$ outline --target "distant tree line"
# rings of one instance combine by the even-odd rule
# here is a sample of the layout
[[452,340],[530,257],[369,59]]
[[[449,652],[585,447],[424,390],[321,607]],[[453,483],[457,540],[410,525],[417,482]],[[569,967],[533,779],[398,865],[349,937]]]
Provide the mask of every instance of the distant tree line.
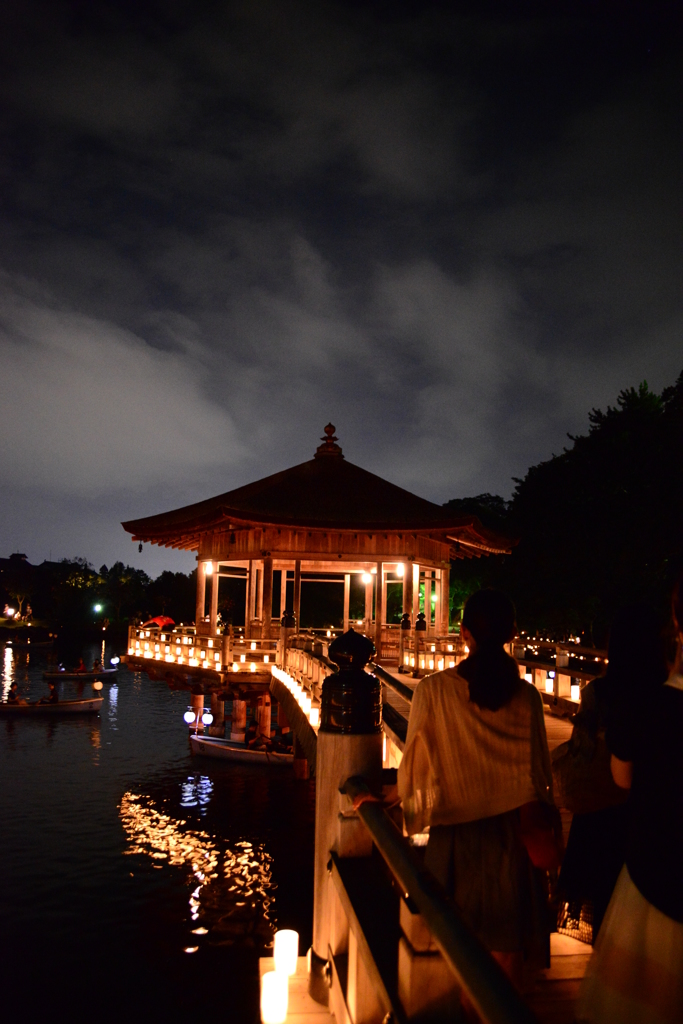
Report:
[[142,570],[116,562],[110,567],[102,565],[98,571],[84,559],[76,558],[31,565],[22,554],[0,560],[0,603],[11,606],[22,616],[30,605],[32,620],[57,628],[77,628],[101,624],[106,619],[113,625],[123,625],[132,619],[142,619],[159,614],[167,614],[176,621],[193,622],[195,613],[196,570],[189,574],[166,571],[153,580]]
[[644,382],[621,392],[614,407],[590,412],[588,433],[569,437],[571,443],[561,454],[530,468],[523,480],[518,478],[511,501],[489,494],[449,501],[445,506],[457,514],[477,514],[484,525],[519,540],[510,556],[456,562],[452,567],[451,612],[456,619],[468,595],[483,585],[504,587],[516,603],[519,627],[556,636],[572,634],[603,644],[608,626],[617,609],[627,603],[646,602],[665,611],[673,581],[683,565],[683,372],[675,383],[657,395]]

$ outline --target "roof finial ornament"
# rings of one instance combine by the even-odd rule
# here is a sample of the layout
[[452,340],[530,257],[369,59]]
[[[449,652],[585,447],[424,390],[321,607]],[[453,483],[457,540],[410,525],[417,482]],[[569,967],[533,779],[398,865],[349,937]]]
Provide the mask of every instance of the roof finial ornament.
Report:
[[326,436],[320,439],[325,443],[317,447],[314,458],[331,455],[344,458],[341,447],[336,443],[338,439],[335,435],[335,426],[330,423],[323,429]]

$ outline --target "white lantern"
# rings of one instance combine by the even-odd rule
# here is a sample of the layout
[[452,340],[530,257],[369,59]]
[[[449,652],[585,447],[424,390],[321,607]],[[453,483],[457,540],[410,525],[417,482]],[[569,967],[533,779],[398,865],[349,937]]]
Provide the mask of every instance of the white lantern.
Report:
[[183,716],[185,722],[189,725],[194,723],[196,719],[195,713],[191,711],[186,711]]
[[299,938],[299,934],[293,930],[279,930],[275,932],[274,941],[274,956],[275,968],[277,972],[282,972],[290,976],[296,973],[298,956]]
[[285,972],[270,971],[263,974],[261,981],[261,1018],[262,1024],[285,1024],[288,1005],[288,976]]

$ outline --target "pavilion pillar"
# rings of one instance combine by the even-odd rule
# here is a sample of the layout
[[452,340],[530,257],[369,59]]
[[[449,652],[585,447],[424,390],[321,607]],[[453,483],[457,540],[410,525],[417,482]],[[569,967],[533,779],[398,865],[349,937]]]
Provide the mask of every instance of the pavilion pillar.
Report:
[[272,556],[268,555],[264,557],[263,566],[263,581],[262,602],[263,606],[262,623],[262,638],[266,639],[270,639],[272,614],[273,592],[273,560]]
[[442,568],[441,573],[441,633],[447,636],[450,626],[450,568]]
[[287,569],[284,565],[281,570],[280,599],[280,617],[281,619],[287,609],[286,605],[287,589]]
[[205,583],[204,564],[197,555],[197,578],[196,601],[196,608],[195,625],[196,633],[199,633],[200,627],[203,622],[205,611]]
[[210,620],[209,631],[212,636],[216,634],[217,626],[218,603],[219,589],[219,583],[218,562],[214,567],[211,579],[211,591]]
[[403,591],[402,610],[403,614],[408,614],[413,621],[413,585],[414,581],[413,564],[409,562],[403,564]]
[[377,568],[375,618],[375,636],[376,658],[379,663],[381,657],[382,632],[385,618],[385,588],[383,568],[383,562],[377,561]]
[[262,562],[258,570],[258,584],[255,605],[255,613],[254,617],[260,621],[263,625],[264,611],[264,562]]
[[250,638],[251,632],[251,620],[252,616],[251,612],[253,600],[252,601],[253,579],[253,560],[249,560],[247,578],[245,605],[245,638]]
[[373,595],[374,577],[369,573],[370,577],[370,581],[365,584],[365,631],[368,636],[370,636],[372,632],[373,608]]
[[419,663],[419,637],[416,631],[416,624],[418,620],[419,608],[420,584],[420,568],[419,563],[414,563],[412,567],[412,606],[411,637],[413,650],[412,655],[414,662],[411,666],[415,672]]
[[295,617],[295,629],[296,633],[300,633],[300,610],[301,588],[301,559],[295,560],[294,575],[293,600],[293,613]]
[[343,616],[343,631],[345,634],[348,630],[350,624],[349,620],[350,600],[350,589],[351,575],[347,572],[344,577],[344,593]]

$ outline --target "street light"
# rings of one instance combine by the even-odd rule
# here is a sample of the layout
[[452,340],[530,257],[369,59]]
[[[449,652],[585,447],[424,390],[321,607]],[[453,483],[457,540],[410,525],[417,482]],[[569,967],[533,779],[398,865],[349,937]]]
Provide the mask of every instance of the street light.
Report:
[[94,605],[94,610],[96,613],[100,613],[103,609],[103,608],[102,604],[98,603]]

